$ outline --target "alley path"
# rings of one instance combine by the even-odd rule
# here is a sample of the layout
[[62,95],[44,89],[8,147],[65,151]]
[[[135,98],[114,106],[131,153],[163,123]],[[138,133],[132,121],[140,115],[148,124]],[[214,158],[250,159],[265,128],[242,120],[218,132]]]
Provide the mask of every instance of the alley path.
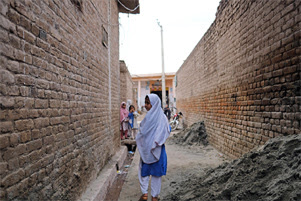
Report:
[[[167,154],[168,158],[168,164],[167,175],[163,177],[162,182],[162,188],[160,196],[163,201],[165,196],[172,193],[178,186],[181,181],[186,180],[190,176],[202,174],[206,168],[215,167],[224,162],[225,160],[219,152],[209,145],[205,147],[198,147],[194,146],[186,147],[179,145],[174,144],[167,140],[166,147]],[[119,201],[137,201],[141,195],[141,193],[137,173],[140,156],[138,151],[136,151],[133,161],[130,167],[119,197]],[[172,135],[179,131],[171,132],[171,136]],[[150,191],[149,194],[149,199],[151,199],[150,196]]]

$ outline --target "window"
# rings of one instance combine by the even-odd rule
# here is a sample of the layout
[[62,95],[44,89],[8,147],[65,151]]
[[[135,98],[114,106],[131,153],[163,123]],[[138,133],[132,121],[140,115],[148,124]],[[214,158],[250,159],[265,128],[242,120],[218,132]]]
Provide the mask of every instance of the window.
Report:
[[103,25],[102,27],[102,44],[106,47],[108,47],[108,34],[105,28],[104,27]]

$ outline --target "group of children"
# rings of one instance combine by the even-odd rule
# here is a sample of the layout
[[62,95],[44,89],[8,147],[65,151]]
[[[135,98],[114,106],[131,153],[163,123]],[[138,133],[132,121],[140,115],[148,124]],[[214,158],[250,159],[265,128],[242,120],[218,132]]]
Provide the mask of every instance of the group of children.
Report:
[[120,126],[121,136],[121,140],[128,139],[131,137],[133,140],[134,138],[135,140],[138,129],[137,118],[138,114],[139,113],[135,112],[135,107],[132,105],[129,106],[129,112],[126,108],[126,103],[124,102],[121,103],[120,114]]

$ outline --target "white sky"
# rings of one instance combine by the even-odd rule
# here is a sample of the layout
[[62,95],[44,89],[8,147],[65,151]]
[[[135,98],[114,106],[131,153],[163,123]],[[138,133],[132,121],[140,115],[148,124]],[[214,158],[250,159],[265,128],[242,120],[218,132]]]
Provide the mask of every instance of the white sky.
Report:
[[161,32],[157,22],[157,18],[163,27],[163,39],[165,72],[176,72],[202,37],[206,32],[214,20],[218,5],[220,0],[140,0],[140,14],[119,14],[120,20],[120,60],[124,60],[131,74],[162,73],[161,40]]

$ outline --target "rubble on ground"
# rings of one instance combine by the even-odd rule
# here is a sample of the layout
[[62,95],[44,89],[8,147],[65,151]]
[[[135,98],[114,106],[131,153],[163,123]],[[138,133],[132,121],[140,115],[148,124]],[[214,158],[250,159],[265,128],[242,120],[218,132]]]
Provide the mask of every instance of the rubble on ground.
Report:
[[174,142],[175,144],[184,145],[208,145],[206,129],[203,121],[201,121],[193,124],[189,127],[182,131],[173,135],[169,140],[170,141]]
[[298,135],[288,136],[271,139],[261,148],[246,154],[240,158],[235,160],[230,163],[225,163],[216,168],[207,170],[206,172],[198,177],[189,178],[180,184],[176,191],[171,195],[167,196],[164,200],[179,200],[183,201],[188,200],[232,200],[230,201],[243,200],[270,201],[283,200],[301,200],[301,134]]

